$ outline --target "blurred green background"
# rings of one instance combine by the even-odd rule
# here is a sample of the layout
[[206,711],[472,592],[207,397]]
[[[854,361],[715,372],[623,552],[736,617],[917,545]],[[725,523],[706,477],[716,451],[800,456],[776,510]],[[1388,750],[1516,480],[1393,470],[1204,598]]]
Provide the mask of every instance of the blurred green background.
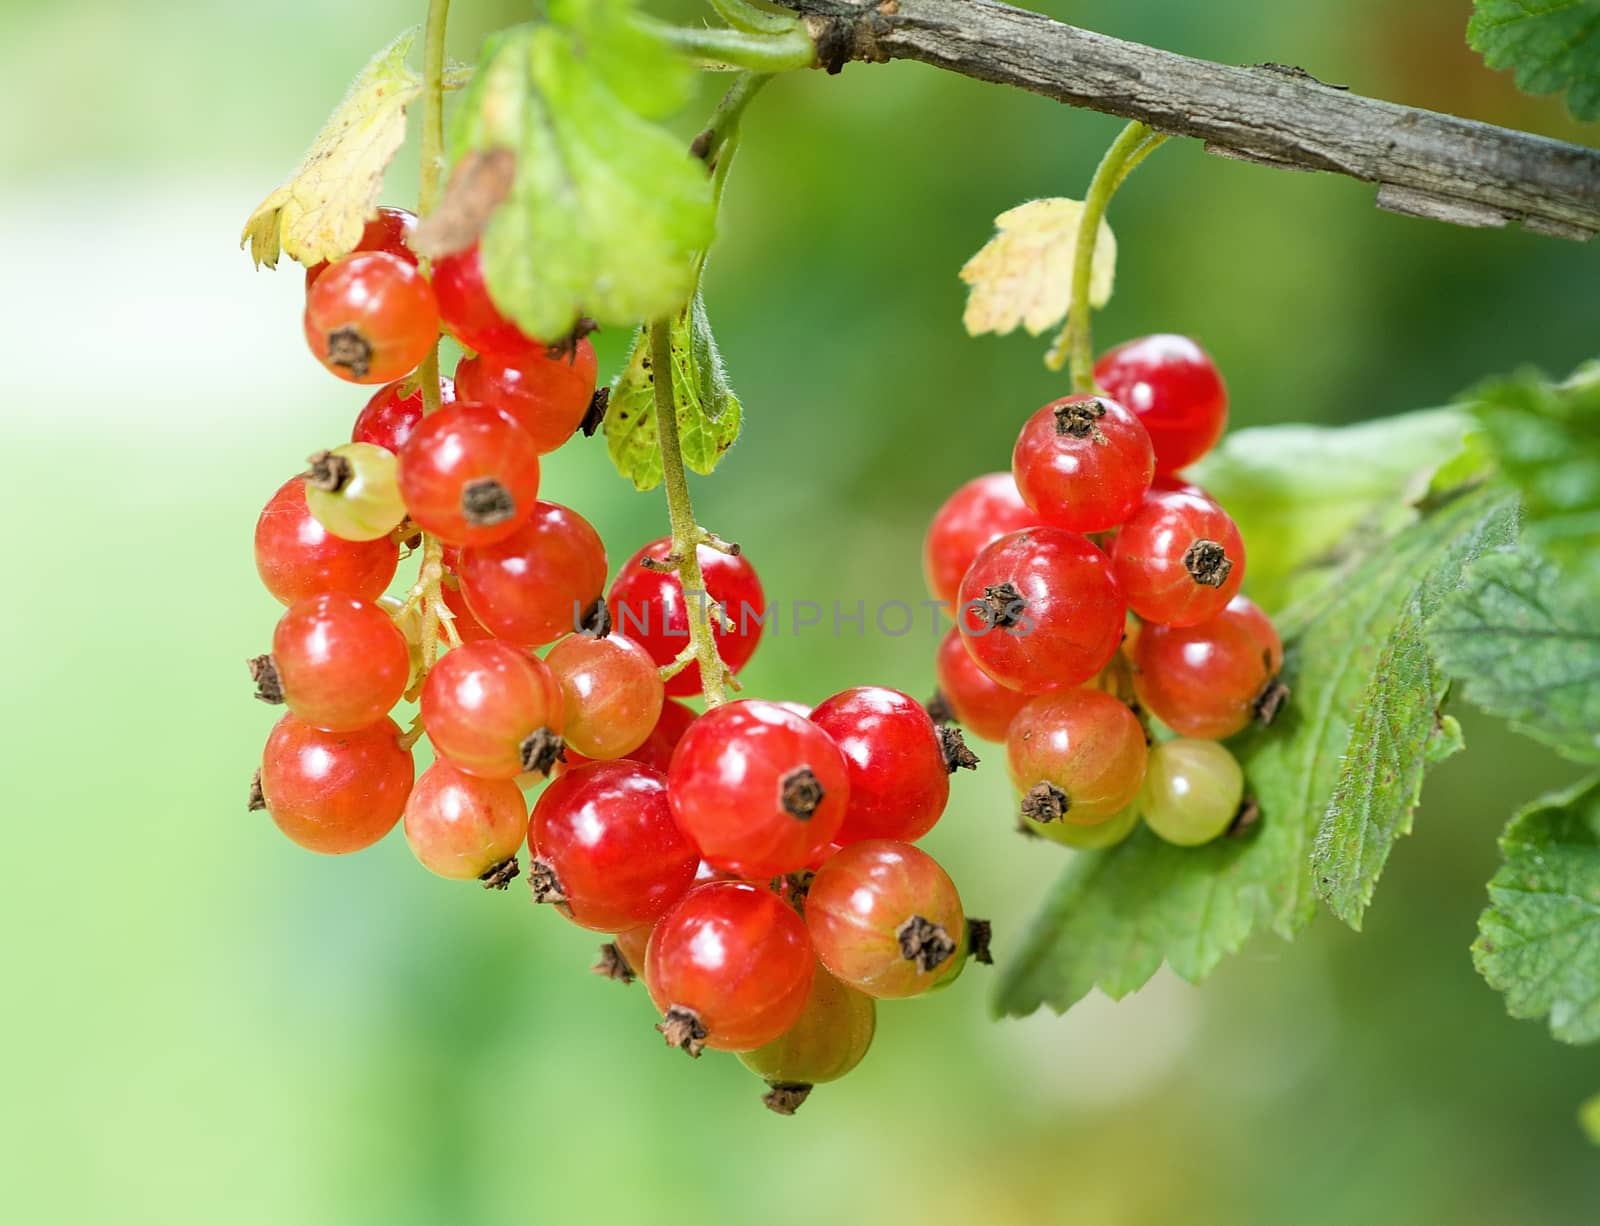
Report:
[[[307,452],[343,438],[362,398],[309,360],[299,333],[299,270],[253,274],[235,239],[247,211],[288,171],[354,71],[422,5],[61,0],[0,7],[5,295],[8,576],[3,613],[8,884],[0,897],[8,953],[0,1132],[0,1211],[13,1223],[411,1224],[579,1221],[1034,1223],[1594,1223],[1600,1216],[1600,1158],[1574,1126],[1577,1103],[1600,1088],[1600,1058],[1508,1017],[1467,956],[1505,815],[1565,769],[1495,723],[1467,717],[1469,752],[1440,768],[1359,937],[1324,917],[1293,947],[1263,938],[1197,989],[1163,974],[1135,998],[999,1025],[988,1020],[984,970],[934,999],[882,1008],[879,1041],[862,1069],[785,1120],[760,1109],[758,1083],[727,1056],[691,1063],[660,1045],[646,996],[586,973],[597,939],[526,903],[431,878],[397,838],[343,861],[303,854],[244,808],[245,786],[274,713],[250,701],[242,661],[267,639],[278,608],[255,581],[249,539],[258,507]],[[1029,196],[1078,193],[1117,122],[904,63],[780,80],[752,108],[707,286],[711,315],[748,414],[748,434],[696,496],[703,522],[743,542],[776,599],[920,600],[919,534],[955,483],[1006,463],[1016,423],[1060,387],[1029,338],[966,340],[956,268],[990,235],[993,214]],[[1235,424],[1354,420],[1442,401],[1485,374],[1532,362],[1561,373],[1595,352],[1600,252],[1513,232],[1470,232],[1378,213],[1367,186],[1222,162],[1182,143],[1156,157],[1115,205],[1123,262],[1100,342],[1160,329],[1201,337],[1232,383]],[[1466,1],[1065,0],[1037,5],[1092,28],[1227,62],[1289,62],[1367,92],[1581,140],[1553,99],[1523,99],[1463,48]],[[1013,836],[1002,771],[960,778],[949,816],[928,840],[1007,951],[1066,852]],[[745,675],[749,693],[811,701],[852,683],[930,690],[931,639],[771,637]],[[548,463],[547,495],[582,509],[621,557],[665,529],[661,495],[636,495],[581,438]],[[461,59],[524,6],[458,0],[449,44]],[[416,156],[393,169],[387,199],[410,203]],[[598,346],[613,371],[627,339],[613,333]]]

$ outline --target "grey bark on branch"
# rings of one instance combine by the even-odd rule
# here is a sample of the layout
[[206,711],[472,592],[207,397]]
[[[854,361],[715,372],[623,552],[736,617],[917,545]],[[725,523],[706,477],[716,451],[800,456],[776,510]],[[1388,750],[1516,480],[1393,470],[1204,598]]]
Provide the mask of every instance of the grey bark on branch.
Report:
[[1141,121],[1164,133],[1200,139],[1211,153],[1276,167],[1333,172],[1378,185],[1377,204],[1391,211],[1470,226],[1502,226],[1515,221],[1536,232],[1585,242],[1600,230],[1600,150],[1366,97],[1318,81],[1302,70],[1279,65],[1235,66],[1207,62],[1091,32],[991,0],[773,0],[800,15],[818,48],[818,64],[834,73],[848,61],[914,60],[976,79],[1018,87],[1070,104]]

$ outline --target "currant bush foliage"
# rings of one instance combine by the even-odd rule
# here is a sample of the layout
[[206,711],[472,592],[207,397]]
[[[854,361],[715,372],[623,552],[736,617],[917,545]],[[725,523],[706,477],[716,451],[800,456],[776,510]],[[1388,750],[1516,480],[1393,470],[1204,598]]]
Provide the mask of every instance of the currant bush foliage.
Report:
[[1484,55],[1486,64],[1495,69],[1514,69],[1517,86],[1528,93],[1540,94],[1567,90],[1567,105],[1575,117],[1585,120],[1600,119],[1600,3],[1595,0],[1478,0],[1467,30],[1470,46]]
[[716,225],[710,178],[704,163],[687,155],[684,142],[656,122],[682,108],[694,88],[694,71],[669,47],[633,21],[632,0],[548,0],[547,20],[505,31],[490,41],[452,127],[452,157],[506,150],[515,156],[510,194],[497,208],[483,233],[481,250],[486,280],[495,304],[530,336],[560,338],[584,315],[617,327],[667,316],[688,301],[694,288],[693,256],[709,245]]

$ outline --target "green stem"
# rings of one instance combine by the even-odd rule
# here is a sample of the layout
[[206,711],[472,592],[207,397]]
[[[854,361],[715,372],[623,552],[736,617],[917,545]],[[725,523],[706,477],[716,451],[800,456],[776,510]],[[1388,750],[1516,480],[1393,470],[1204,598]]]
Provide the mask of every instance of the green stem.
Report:
[[741,69],[759,73],[776,73],[813,67],[816,60],[816,47],[804,30],[797,27],[773,34],[757,33],[728,28],[682,27],[644,17],[634,19],[640,28],[700,62],[702,67],[718,69]]
[[768,34],[781,34],[796,27],[798,23],[792,15],[767,12],[756,8],[745,0],[711,0],[711,6],[731,27],[753,33]]
[[1097,168],[1089,186],[1077,234],[1073,266],[1070,303],[1066,323],[1047,360],[1057,370],[1064,356],[1070,361],[1071,388],[1075,395],[1094,394],[1091,288],[1094,256],[1100,229],[1112,196],[1137,166],[1167,139],[1147,125],[1136,121],[1128,124],[1108,149]]
[[696,138],[692,146],[692,152],[720,171],[723,163],[723,146],[737,137],[737,131],[745,110],[753,99],[772,78],[772,73],[743,72],[738,76],[724,94],[709,119],[707,126]]
[[702,692],[709,707],[724,702],[726,673],[711,630],[710,608],[697,551],[703,535],[696,524],[682,455],[674,401],[669,321],[659,320],[648,325],[657,427],[672,538],[671,554],[688,604],[689,645],[699,666]]

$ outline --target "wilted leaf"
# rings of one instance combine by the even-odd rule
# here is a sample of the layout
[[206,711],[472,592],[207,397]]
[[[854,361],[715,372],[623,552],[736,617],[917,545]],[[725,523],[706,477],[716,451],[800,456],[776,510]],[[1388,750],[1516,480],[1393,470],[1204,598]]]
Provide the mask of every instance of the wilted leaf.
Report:
[[[968,334],[976,336],[985,333],[1008,334],[1020,324],[1032,335],[1039,335],[1064,320],[1069,309],[1072,270],[1084,203],[1066,198],[1048,198],[1026,202],[999,215],[994,221],[999,232],[962,267],[960,278],[971,287],[963,321]],[[1116,258],[1116,240],[1108,224],[1101,219],[1092,266],[1090,300],[1095,309],[1105,305],[1112,293]]]

